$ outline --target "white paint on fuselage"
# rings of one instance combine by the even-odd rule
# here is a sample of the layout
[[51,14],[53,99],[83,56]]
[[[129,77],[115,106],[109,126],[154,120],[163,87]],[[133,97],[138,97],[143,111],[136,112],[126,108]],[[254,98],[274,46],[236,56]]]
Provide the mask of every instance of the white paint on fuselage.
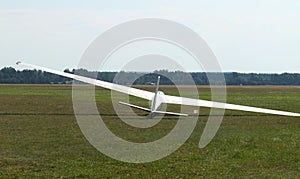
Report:
[[[151,101],[151,106],[149,107],[153,110],[151,111],[156,111],[160,106],[163,102],[164,104],[164,98],[165,94],[161,91],[158,91],[156,96],[156,101],[155,98],[154,100],[155,96],[153,97]],[[155,105],[154,103],[155,101]]]

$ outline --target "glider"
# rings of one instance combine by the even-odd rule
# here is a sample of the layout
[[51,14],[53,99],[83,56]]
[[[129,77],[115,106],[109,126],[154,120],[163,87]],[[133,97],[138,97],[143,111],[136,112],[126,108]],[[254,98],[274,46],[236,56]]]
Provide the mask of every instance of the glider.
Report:
[[39,66],[25,63],[19,61],[15,64],[25,66],[31,68],[40,70],[54,74],[66,77],[97,86],[112,90],[134,96],[145,99],[151,101],[150,108],[147,108],[127,103],[123,102],[119,102],[120,104],[128,106],[149,112],[151,116],[157,114],[163,114],[183,116],[188,116],[188,114],[177,113],[173,112],[159,111],[158,108],[162,103],[183,105],[204,107],[243,111],[261,113],[278,115],[287,116],[300,116],[300,114],[298,113],[289,112],[276,110],[253,107],[247,106],[224,103],[210,101],[198,99],[185,98],[183,97],[166,95],[161,91],[159,91],[159,86],[160,76],[158,79],[155,92],[151,92],[134,88],[94,79],[55,70]]

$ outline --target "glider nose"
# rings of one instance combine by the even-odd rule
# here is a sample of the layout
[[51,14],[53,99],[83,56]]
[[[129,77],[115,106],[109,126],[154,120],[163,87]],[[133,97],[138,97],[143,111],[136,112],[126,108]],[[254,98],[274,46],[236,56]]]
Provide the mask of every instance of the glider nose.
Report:
[[21,62],[22,61],[17,61],[16,63],[18,66]]

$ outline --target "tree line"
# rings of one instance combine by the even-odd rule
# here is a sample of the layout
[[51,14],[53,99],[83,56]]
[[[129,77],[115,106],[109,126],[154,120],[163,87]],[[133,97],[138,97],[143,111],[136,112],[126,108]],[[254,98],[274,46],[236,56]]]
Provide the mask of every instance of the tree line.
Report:
[[[213,79],[215,85],[222,84],[222,80],[218,81],[215,80],[221,79],[222,74],[225,77],[226,85],[300,85],[300,74],[296,73],[269,74],[255,73],[239,73],[235,72],[219,73],[215,73],[193,72],[187,73],[179,71],[169,71],[165,70],[155,71],[152,73],[130,72],[91,72],[84,69],[72,70],[66,69],[64,72],[81,75],[94,78],[105,81],[121,84],[129,84],[144,85],[156,83],[158,74],[161,76],[160,84],[165,85],[171,85],[174,83],[181,85],[188,85],[192,84],[201,85],[209,85],[210,83],[208,76]],[[16,70],[11,67],[5,67],[0,70],[0,84],[63,84],[72,83],[72,79],[67,78],[38,70]]]

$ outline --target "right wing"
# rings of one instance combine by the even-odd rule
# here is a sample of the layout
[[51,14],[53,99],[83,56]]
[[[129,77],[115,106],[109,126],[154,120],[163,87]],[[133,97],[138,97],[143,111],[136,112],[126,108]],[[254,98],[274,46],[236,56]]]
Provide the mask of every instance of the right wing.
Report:
[[154,93],[152,92],[147,91],[129,87],[112,83],[94,79],[81,76],[73,74],[63,72],[47,68],[21,62],[18,62],[15,64],[20,65],[18,64],[35,69],[41,70],[47,72],[74,79],[85,83],[92,84],[96,86],[99,86],[108,89],[123,93],[141,98],[149,100],[152,100],[154,96]]
[[271,114],[287,116],[300,116],[300,114],[298,113],[289,112],[276,110],[260,108],[247,106],[239,105],[224,103],[210,101],[204,100],[187,98],[175,96],[165,95],[164,97],[164,101],[165,103],[174,104],[186,105],[193,106],[205,107],[212,108],[226,109],[233,110],[238,110],[243,111],[260,113]]

